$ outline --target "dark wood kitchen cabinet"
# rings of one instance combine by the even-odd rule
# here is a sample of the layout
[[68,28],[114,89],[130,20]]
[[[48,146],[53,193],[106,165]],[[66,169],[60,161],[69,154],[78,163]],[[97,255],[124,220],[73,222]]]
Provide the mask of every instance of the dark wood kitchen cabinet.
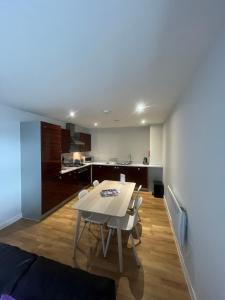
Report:
[[125,166],[124,168],[123,166],[123,171],[126,176],[126,181],[133,182],[137,183],[136,184],[136,188],[140,185],[142,185],[142,188],[147,189],[148,187],[148,167],[143,167]]
[[88,166],[80,169],[61,174],[61,154],[68,146],[68,139],[62,146],[62,132],[66,133],[67,138],[69,133],[61,129],[61,127],[57,125],[36,121],[38,122],[22,122],[20,127],[21,145],[21,187],[22,209],[22,214],[24,218],[39,220],[49,212],[63,202],[63,201],[72,196],[83,188],[90,184],[91,178],[91,172]]
[[60,175],[61,185],[61,189],[62,199],[64,200],[70,197],[74,194],[79,191],[80,187],[77,173],[76,171],[72,171]]
[[111,171],[112,171],[110,167],[109,166],[101,165],[92,165],[92,181],[97,180],[100,182],[102,182],[104,180],[112,178]]
[[76,170],[67,172],[63,174],[60,174],[59,179],[60,177],[60,192],[62,200],[62,201],[70,197],[84,188],[90,185],[91,183],[91,170],[89,166],[88,166]]
[[76,135],[77,139],[83,144],[78,145],[78,151],[82,152],[86,152],[91,151],[91,135],[86,133],[78,132],[80,133],[76,133]]
[[116,180],[116,181],[120,180],[120,175],[121,173],[126,175],[126,181],[135,182],[136,184],[136,188],[141,184],[144,189],[148,189],[148,167],[123,166],[102,165],[101,165],[93,165],[92,168],[92,180],[98,179],[100,182],[104,180]]
[[93,181],[96,179],[100,181],[100,182],[104,180],[113,180],[117,181],[120,180],[120,174],[123,173],[123,167],[118,166],[106,165],[93,165],[92,168],[92,179]]
[[48,211],[53,208],[57,205],[62,201],[60,190],[60,181],[59,176],[61,168],[61,150],[62,152],[61,143],[61,127],[57,125],[49,124],[50,123],[41,122],[41,167],[42,189],[42,215]]
[[60,183],[59,173],[61,169],[61,127],[56,125],[38,121],[34,122],[22,122],[20,125],[21,153],[21,187],[22,209],[22,213],[23,217],[31,219],[40,220],[44,213],[50,210],[61,202]]
[[79,185],[80,189],[82,189],[87,186],[91,184],[91,167],[89,166],[85,167],[83,167],[77,170],[76,170],[78,178]]
[[68,129],[61,129],[61,147],[62,153],[68,153],[70,150],[70,133]]

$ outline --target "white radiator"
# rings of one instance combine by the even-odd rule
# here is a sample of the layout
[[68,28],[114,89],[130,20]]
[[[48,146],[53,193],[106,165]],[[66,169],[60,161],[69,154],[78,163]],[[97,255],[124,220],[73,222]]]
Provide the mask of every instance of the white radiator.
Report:
[[175,196],[172,190],[168,184],[168,188],[170,199],[169,203],[170,213],[174,229],[177,239],[181,247],[183,247],[185,243],[187,235],[187,214],[185,209],[180,205]]

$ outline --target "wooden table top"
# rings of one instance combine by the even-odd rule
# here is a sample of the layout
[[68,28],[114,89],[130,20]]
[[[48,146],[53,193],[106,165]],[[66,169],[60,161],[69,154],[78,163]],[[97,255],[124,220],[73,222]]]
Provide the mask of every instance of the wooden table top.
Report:
[[[125,215],[135,187],[135,183],[131,182],[122,183],[118,181],[111,181],[105,180],[92,190],[85,196],[82,199],[75,203],[74,208],[78,210],[85,211],[107,215],[117,217],[124,217]],[[101,196],[100,192],[106,189],[116,189],[120,192],[118,196],[106,197]]]

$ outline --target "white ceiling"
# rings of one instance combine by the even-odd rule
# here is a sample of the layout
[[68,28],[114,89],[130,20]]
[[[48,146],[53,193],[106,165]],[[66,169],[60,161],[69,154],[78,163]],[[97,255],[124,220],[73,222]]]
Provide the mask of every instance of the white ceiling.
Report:
[[[162,123],[186,86],[209,45],[224,24],[225,18],[225,0],[94,0],[90,1],[84,0],[26,0],[16,1],[0,0],[0,102],[11,106],[60,120],[73,122],[86,127],[93,127],[93,122],[98,122],[100,127],[131,126],[139,126],[141,119],[145,119],[148,123]],[[135,106],[139,101],[151,106],[146,113],[139,115],[134,113]],[[70,110],[77,111],[77,116],[73,119],[69,118],[68,114]],[[112,112],[106,115],[101,111],[108,108]]]

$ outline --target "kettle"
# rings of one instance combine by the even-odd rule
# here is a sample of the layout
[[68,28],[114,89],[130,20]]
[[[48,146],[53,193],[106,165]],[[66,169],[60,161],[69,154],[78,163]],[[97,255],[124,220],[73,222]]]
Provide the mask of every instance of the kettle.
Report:
[[146,157],[144,157],[143,162],[144,165],[148,165],[148,158]]

